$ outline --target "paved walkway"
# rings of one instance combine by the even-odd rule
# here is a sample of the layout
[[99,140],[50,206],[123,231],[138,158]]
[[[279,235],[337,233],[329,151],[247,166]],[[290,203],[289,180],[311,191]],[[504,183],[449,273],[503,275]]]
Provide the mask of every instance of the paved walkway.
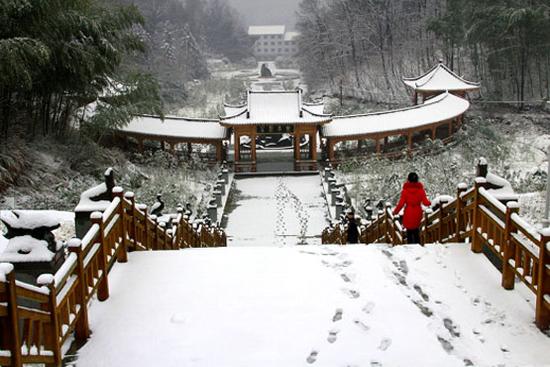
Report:
[[383,245],[359,246],[307,246],[188,249],[181,251],[136,252],[130,254],[128,263],[115,265],[109,277],[111,296],[105,303],[94,302],[89,309],[93,336],[79,352],[77,367],[129,366],[198,367],[258,367],[306,366],[319,367],[352,366],[420,366],[424,367],[503,366],[548,366],[550,339],[533,326],[534,309],[532,293],[519,284],[514,292],[500,288],[500,274],[483,256],[471,253],[467,245],[443,245],[387,247]]
[[321,244],[320,234],[328,223],[327,218],[328,209],[323,194],[319,175],[298,176],[260,177],[237,179],[233,204],[235,208],[229,215],[226,230],[228,237],[228,246],[280,246],[302,244]]

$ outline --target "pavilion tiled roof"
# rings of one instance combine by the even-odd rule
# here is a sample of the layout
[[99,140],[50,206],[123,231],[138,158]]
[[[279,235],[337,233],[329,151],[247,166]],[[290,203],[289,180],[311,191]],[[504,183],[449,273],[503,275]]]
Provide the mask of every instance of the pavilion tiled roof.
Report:
[[456,74],[441,62],[421,76],[414,78],[403,78],[403,83],[413,89],[420,92],[431,92],[454,91],[470,91],[479,90],[481,84],[465,80]]
[[397,133],[417,128],[451,120],[461,115],[468,110],[470,103],[466,100],[449,93],[444,93],[429,100],[423,104],[398,110],[380,112],[348,116],[334,116],[332,122],[323,126],[322,131],[322,135],[327,138],[362,136],[373,136],[385,134],[392,132]]
[[246,107],[241,110],[229,108],[237,113],[233,115],[229,115],[220,118],[221,122],[224,126],[247,125],[278,124],[321,124],[329,122],[333,116],[329,114],[320,113],[322,107],[318,104],[304,104],[302,101],[302,90],[294,91],[248,91]]
[[118,130],[128,134],[132,134],[146,136],[151,136],[194,140],[223,140],[227,138],[228,134],[228,129],[220,125],[219,120],[186,118],[182,117],[165,117],[164,121],[158,116],[141,115],[134,117],[128,125]]

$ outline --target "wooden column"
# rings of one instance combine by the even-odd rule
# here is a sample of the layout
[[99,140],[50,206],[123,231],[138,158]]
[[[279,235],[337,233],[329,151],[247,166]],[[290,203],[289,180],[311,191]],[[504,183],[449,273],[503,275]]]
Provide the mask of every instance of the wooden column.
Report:
[[294,143],[294,157],[295,163],[300,160],[300,149],[301,131],[299,131],[297,126],[295,126]]
[[376,149],[376,154],[380,154],[381,152],[381,148],[380,139],[378,138],[375,139]]
[[417,94],[416,89],[413,94],[413,104],[416,105],[418,104],[418,92]]
[[431,129],[432,140],[435,140],[436,139],[436,135],[437,127],[435,126],[434,125]]
[[329,139],[327,141],[327,153],[329,161],[332,162],[335,160],[335,156],[334,147],[335,143],[333,140]]
[[223,159],[222,154],[223,145],[222,141],[218,141],[215,145],[216,151],[216,161],[218,162],[222,162]]
[[448,136],[451,137],[453,132],[453,127],[452,129],[453,121],[454,120],[450,120],[448,123]]
[[144,149],[144,142],[142,138],[138,138],[138,148],[141,153],[143,153]]
[[237,163],[240,161],[240,134],[236,131],[235,130],[234,137],[234,162]]
[[254,172],[256,172],[256,135],[255,131],[250,134],[251,144],[251,154],[252,166],[251,170]]
[[192,143],[188,142],[187,145],[187,153],[188,157],[190,157],[192,153]]
[[412,154],[413,142],[412,140],[413,136],[413,132],[409,132],[407,136],[408,146],[408,148],[407,148],[409,156],[413,155]]
[[504,243],[504,254],[502,264],[502,279],[501,284],[503,288],[510,290],[514,288],[515,277],[515,273],[513,267],[509,264],[508,260],[514,258],[515,253],[512,251],[511,240],[512,234],[515,230],[514,225],[512,219],[512,214],[519,213],[519,206],[517,202],[508,202],[506,207]]
[[317,133],[316,128],[315,128],[310,137],[311,155],[311,159],[315,161],[317,161]]

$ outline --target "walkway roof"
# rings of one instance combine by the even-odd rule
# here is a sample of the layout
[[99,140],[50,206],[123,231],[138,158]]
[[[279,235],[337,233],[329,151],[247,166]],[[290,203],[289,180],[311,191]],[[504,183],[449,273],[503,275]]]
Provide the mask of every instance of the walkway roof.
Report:
[[271,25],[269,26],[249,26],[248,31],[248,35],[252,36],[269,35],[281,35],[285,34],[285,28],[287,28],[283,25]]
[[228,132],[226,128],[220,125],[218,120],[198,119],[179,117],[165,117],[164,121],[156,116],[143,115],[137,116],[126,126],[118,130],[130,135],[137,135],[155,137],[161,137],[183,141],[188,140],[223,140],[227,138]]
[[409,87],[419,92],[430,92],[453,91],[470,91],[479,90],[481,84],[465,80],[456,74],[441,62],[435,66],[422,76],[414,78],[403,78],[403,82]]
[[322,124],[331,121],[332,115],[321,113],[322,103],[307,104],[302,102],[302,91],[299,89],[295,91],[248,91],[247,98],[247,103],[242,107],[229,106],[229,111],[226,106],[226,112],[235,112],[235,115],[228,115],[224,117],[220,117],[221,123],[225,126],[256,125],[269,124]]
[[444,93],[429,100],[424,104],[397,110],[372,113],[359,115],[345,116],[336,116],[331,123],[323,126],[322,131],[323,136],[327,138],[372,136],[381,135],[387,135],[388,132],[395,132],[396,134],[425,127],[442,122],[448,121],[462,115],[469,108],[470,103],[466,100],[449,93]]

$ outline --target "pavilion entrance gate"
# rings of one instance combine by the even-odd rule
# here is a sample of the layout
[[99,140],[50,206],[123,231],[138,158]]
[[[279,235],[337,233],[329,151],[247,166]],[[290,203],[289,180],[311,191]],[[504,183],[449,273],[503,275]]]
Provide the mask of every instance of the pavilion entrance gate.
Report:
[[[295,171],[312,171],[317,169],[317,126],[310,124],[262,124],[258,125],[235,126],[233,129],[234,135],[234,164],[236,172],[257,172],[260,167],[262,171],[279,171],[284,165],[268,162],[262,163],[262,155],[266,156],[268,151],[273,152],[280,151],[284,157],[284,145],[276,146],[282,141],[286,141],[289,148],[292,147],[291,169]],[[272,145],[264,145],[266,140],[271,140]],[[263,151],[258,155],[258,150]]]

